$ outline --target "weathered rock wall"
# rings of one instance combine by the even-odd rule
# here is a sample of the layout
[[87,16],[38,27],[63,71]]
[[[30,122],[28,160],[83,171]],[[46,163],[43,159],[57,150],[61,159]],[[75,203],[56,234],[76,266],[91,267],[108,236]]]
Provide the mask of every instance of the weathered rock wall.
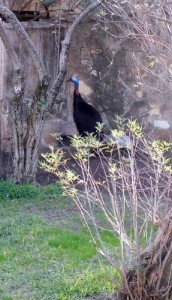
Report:
[[[77,73],[89,88],[90,93],[81,90],[88,101],[92,101],[96,107],[100,110],[109,122],[112,127],[114,123],[115,115],[117,114],[138,119],[140,123],[144,125],[145,129],[161,138],[171,139],[172,127],[172,92],[171,87],[166,85],[165,82],[168,81],[168,73],[164,67],[164,74],[161,73],[162,69],[159,69],[156,65],[156,61],[154,67],[154,58],[146,57],[145,53],[140,48],[139,44],[129,39],[126,40],[120,44],[118,38],[111,37],[102,30],[96,30],[95,24],[90,22],[84,23],[78,27],[73,39],[69,57],[69,73]],[[167,65],[172,66],[172,61],[167,61]],[[116,33],[114,27],[114,37]]]
[[[149,66],[151,61],[147,59],[137,44],[130,40],[127,40],[120,44],[118,40],[110,37],[102,30],[96,28],[96,24],[91,20],[86,19],[83,23],[79,25],[74,33],[69,54],[68,69],[67,77],[74,73],[78,75],[81,80],[80,86],[80,90],[86,101],[92,103],[102,114],[104,122],[108,125],[114,126],[115,114],[135,117],[144,124],[149,132],[157,133],[162,137],[171,138],[172,120],[171,90],[164,87],[160,78],[146,72],[144,68],[136,66],[136,59],[140,61],[143,66]],[[73,88],[71,84],[64,83],[61,92],[60,96],[63,101],[55,103],[50,113],[45,120],[42,132],[41,143],[41,147],[46,147],[50,144],[56,145],[56,140],[52,138],[51,133],[60,132],[64,135],[72,135],[77,133],[72,116],[72,100]],[[1,125],[0,129],[1,149],[6,151],[11,149],[12,141],[10,106],[13,94],[11,80],[11,65],[1,41],[0,41],[0,71],[1,75],[0,80],[0,111]],[[58,59],[57,37],[54,33],[54,27],[47,22],[36,22],[24,23],[26,28],[37,50],[40,52],[50,74],[52,83],[57,71]],[[7,29],[10,35],[11,40],[20,56],[25,67],[27,80],[25,96],[27,98],[32,97],[34,91],[37,75],[32,63],[28,57],[27,50],[17,38],[8,24]],[[140,80],[140,75],[144,81],[145,85]]]

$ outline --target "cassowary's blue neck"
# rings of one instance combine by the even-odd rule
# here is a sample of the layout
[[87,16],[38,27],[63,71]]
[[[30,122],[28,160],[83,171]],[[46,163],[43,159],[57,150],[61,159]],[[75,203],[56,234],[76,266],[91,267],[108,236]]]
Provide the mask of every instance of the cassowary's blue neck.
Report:
[[74,89],[76,92],[79,88],[79,81],[78,80],[73,82],[74,84]]
[[70,76],[72,77],[68,80],[73,83],[74,87],[74,95],[79,95],[80,94],[79,91],[79,78],[78,80],[77,76],[73,75],[74,76]]
[[81,94],[79,92],[79,80],[77,80],[73,82],[74,84],[74,93],[77,95]]

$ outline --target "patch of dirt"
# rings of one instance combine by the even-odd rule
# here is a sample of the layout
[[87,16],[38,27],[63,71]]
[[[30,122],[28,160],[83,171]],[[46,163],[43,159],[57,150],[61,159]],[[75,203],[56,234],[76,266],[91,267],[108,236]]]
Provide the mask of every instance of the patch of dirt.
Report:
[[[3,180],[10,179],[10,178],[12,174],[12,157],[13,157],[12,153],[2,152],[0,152],[0,179],[5,179]],[[38,184],[39,185],[48,185],[56,181],[57,181],[57,176],[54,175],[41,169],[42,168],[38,168],[37,174],[36,177],[36,181]]]
[[[106,167],[108,163],[108,158],[109,154],[105,153],[103,165],[102,164],[97,156],[91,158],[89,162],[92,173],[96,179],[103,181],[106,175],[105,173]],[[0,178],[5,179],[11,178],[12,170],[12,153],[4,153],[0,152]],[[146,187],[147,191],[150,187],[150,182],[149,178],[148,169],[145,169],[145,165],[144,161],[146,161],[149,159],[143,154],[138,152],[137,157],[137,166],[142,172],[142,188]],[[51,184],[58,180],[57,176],[56,176],[51,173],[47,172],[40,168],[38,168],[36,179],[37,184],[42,186]],[[67,166],[70,170],[74,170],[77,174],[81,174],[81,169],[76,162],[72,157],[75,151],[74,147],[69,146],[65,146],[63,149],[65,153],[65,157],[68,159]],[[118,151],[114,149],[113,156],[113,161],[117,164],[119,161]],[[123,156],[128,157],[126,150],[123,150]],[[171,200],[172,195],[172,191],[167,197]],[[154,177],[154,175],[150,170],[150,175]],[[104,192],[104,188],[102,186],[102,192]],[[83,188],[82,186],[77,188]],[[171,206],[171,202],[169,204],[171,208]]]
[[[0,178],[5,180],[6,179],[10,178],[12,174],[12,155],[11,153],[7,153],[1,152],[0,155]],[[40,168],[39,167],[37,173],[36,177],[36,181],[38,185],[48,185],[58,180],[57,176],[54,175],[48,172],[47,172]],[[64,147],[65,155],[66,158],[69,158],[68,162],[67,162],[69,169],[74,170],[80,174],[81,170],[73,158],[71,157],[74,153],[74,148],[69,146],[70,147]],[[90,166],[95,177],[97,177],[103,179],[104,173],[103,169],[100,163],[99,158],[95,156],[95,157],[91,158],[90,161]],[[114,158],[118,156],[116,151],[115,155],[114,153]]]

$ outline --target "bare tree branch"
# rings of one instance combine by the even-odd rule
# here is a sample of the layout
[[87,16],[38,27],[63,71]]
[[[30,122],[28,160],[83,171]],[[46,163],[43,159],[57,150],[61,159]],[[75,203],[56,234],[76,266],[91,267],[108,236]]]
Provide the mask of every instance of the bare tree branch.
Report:
[[103,2],[103,0],[96,0],[95,2],[90,5],[77,17],[69,28],[65,37],[65,38],[62,43],[62,48],[60,56],[59,65],[59,72],[57,77],[54,83],[49,99],[49,104],[55,102],[57,96],[62,83],[65,77],[67,69],[67,57],[70,44],[72,35],[76,27],[85,16]]

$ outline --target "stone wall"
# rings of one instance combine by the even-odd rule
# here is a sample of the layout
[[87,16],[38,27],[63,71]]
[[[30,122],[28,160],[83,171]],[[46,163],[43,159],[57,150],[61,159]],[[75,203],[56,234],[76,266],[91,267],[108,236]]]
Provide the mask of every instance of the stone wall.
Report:
[[[78,26],[73,38],[69,58],[69,74],[77,73],[87,87],[86,91],[81,87],[81,92],[87,101],[91,102],[102,112],[105,119],[113,128],[114,124],[115,115],[123,115],[127,117],[131,117],[137,119],[145,128],[147,132],[155,134],[157,137],[171,139],[172,127],[172,93],[171,88],[166,85],[163,81],[168,80],[168,73],[164,71],[163,75],[152,58],[147,58],[137,43],[129,39],[120,44],[118,39],[112,38],[99,29],[97,31],[95,24],[90,21]],[[169,61],[167,65],[172,65],[172,61]],[[114,29],[114,37],[115,35],[115,27]]]
[[[166,89],[159,78],[145,72],[144,68],[136,66],[135,61],[136,59],[140,61],[142,65],[149,66],[151,62],[145,57],[138,44],[128,40],[120,44],[117,40],[108,36],[102,31],[96,28],[96,24],[91,20],[86,19],[77,28],[73,36],[69,54],[67,77],[75,73],[80,77],[80,91],[86,101],[93,104],[101,113],[104,121],[107,126],[114,126],[114,120],[116,115],[123,115],[132,117],[137,119],[146,127],[147,131],[155,133],[162,137],[171,138],[171,133],[172,123],[171,119],[172,113],[171,91]],[[65,135],[72,135],[77,133],[77,132],[72,116],[72,102],[73,86],[64,82],[60,96],[63,101],[55,103],[50,113],[50,116],[46,118],[43,127],[41,141],[41,147],[48,147],[49,144],[56,145],[56,142],[51,133],[59,132]],[[10,102],[12,98],[11,71],[11,66],[4,48],[0,41],[0,71],[3,75],[0,79],[0,115],[1,119],[0,126],[1,149],[6,151],[11,149],[12,139],[10,112]],[[58,61],[57,52],[56,41],[54,33],[54,28],[50,19],[50,23],[46,22],[29,22],[24,24],[37,50],[40,52],[50,74],[52,83],[56,73]],[[25,66],[27,80],[25,97],[32,97],[35,86],[36,71],[27,54],[27,49],[19,42],[10,26],[6,25],[10,35],[11,39]],[[139,80],[141,75],[144,80],[145,84]]]

